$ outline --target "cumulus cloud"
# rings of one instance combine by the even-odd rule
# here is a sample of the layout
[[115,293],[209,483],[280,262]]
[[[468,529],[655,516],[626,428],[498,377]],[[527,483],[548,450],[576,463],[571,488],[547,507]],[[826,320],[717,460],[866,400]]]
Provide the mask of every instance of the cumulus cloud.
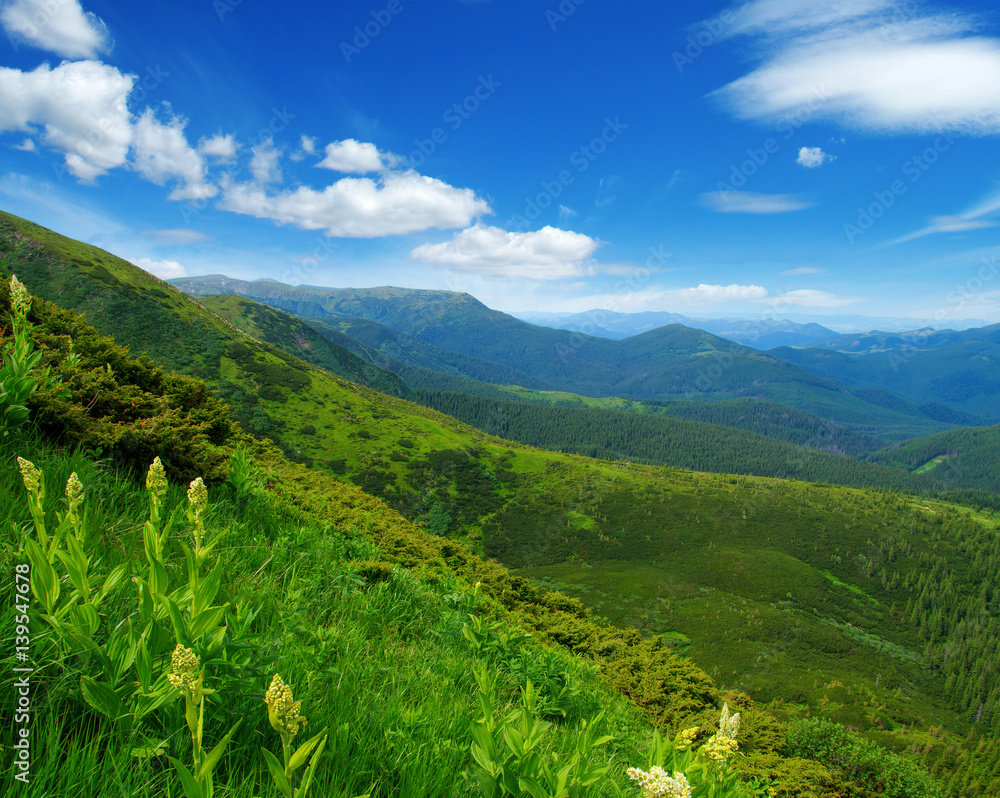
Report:
[[69,59],[93,59],[100,53],[110,51],[110,40],[106,26],[96,15],[83,11],[78,0],[8,0],[0,10],[0,23],[10,38],[24,41],[33,46],[50,51]]
[[977,34],[978,21],[964,14],[933,14],[922,11],[920,5],[892,0],[752,0],[739,8],[730,35],[757,37],[760,66],[714,93],[737,116],[748,119],[775,120],[797,114],[807,108],[818,117],[884,133],[923,132],[948,128],[979,134],[1000,133],[1000,40]]
[[701,194],[700,203],[716,211],[726,213],[774,214],[798,211],[813,207],[814,203],[803,201],[791,195],[777,195],[735,191],[718,191]]
[[325,157],[316,166],[344,173],[355,173],[360,174],[381,171],[388,166],[398,162],[398,158],[387,153],[381,153],[374,144],[366,142],[360,142],[354,139],[348,139],[341,141],[332,142],[325,147]]
[[281,151],[275,147],[272,140],[266,139],[257,146],[252,148],[253,155],[249,164],[249,169],[256,183],[263,185],[282,181],[282,174],[280,166]]
[[835,160],[835,156],[832,156],[826,153],[819,147],[801,147],[797,157],[797,163],[806,168],[817,168],[830,161]]
[[670,290],[663,292],[660,297],[662,303],[666,306],[676,307],[683,306],[687,307],[717,304],[735,300],[756,301],[768,297],[768,290],[761,286],[732,284],[727,286],[708,284],[701,284],[695,287]]
[[163,185],[170,180],[180,180],[184,185],[176,187],[168,197],[174,200],[186,200],[205,199],[215,196],[219,188],[206,182],[206,170],[202,155],[188,144],[184,131],[186,120],[174,116],[166,125],[160,122],[148,107],[134,126],[133,143],[134,157],[133,168],[146,179],[158,185]]
[[164,280],[169,279],[188,276],[186,270],[180,263],[170,260],[155,261],[148,258],[138,258],[133,263],[140,268]]
[[302,134],[299,148],[292,152],[290,156],[292,160],[297,162],[302,160],[308,155],[312,155],[316,153],[316,139]]
[[488,203],[469,189],[458,189],[439,180],[408,171],[387,173],[378,178],[343,178],[322,190],[303,186],[278,194],[269,194],[260,184],[228,183],[218,206],[223,209],[312,230],[324,230],[328,236],[362,238],[404,234],[430,229],[450,229],[468,226],[478,216],[492,212]]
[[412,258],[428,263],[447,266],[456,271],[484,275],[539,280],[557,280],[580,276],[585,272],[585,262],[599,246],[598,241],[585,235],[548,226],[533,232],[512,232],[479,223],[455,234],[450,241],[437,244],[424,244],[411,251]]
[[81,180],[89,181],[125,163],[132,136],[132,124],[126,101],[136,79],[98,61],[65,62],[54,69],[45,64],[30,72],[0,67],[0,132],[13,131],[33,133],[39,127],[43,129],[42,141],[48,146],[64,154],[66,169]]
[[238,147],[233,134],[218,134],[209,138],[204,137],[199,140],[197,150],[201,155],[214,158],[223,163],[231,162],[235,157]]
[[775,302],[784,305],[796,305],[806,307],[838,307],[856,303],[863,300],[856,298],[840,296],[830,292],[812,289],[799,289],[786,292],[775,298]]

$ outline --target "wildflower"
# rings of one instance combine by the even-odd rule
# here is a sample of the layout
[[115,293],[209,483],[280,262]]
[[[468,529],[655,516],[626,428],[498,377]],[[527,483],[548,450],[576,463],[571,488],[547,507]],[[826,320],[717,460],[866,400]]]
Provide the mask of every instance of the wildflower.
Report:
[[740,713],[730,714],[727,703],[723,708],[720,720],[719,728],[720,728],[719,734],[733,740],[737,737],[740,719]]
[[37,467],[29,461],[21,457],[17,457],[18,466],[22,474],[23,481],[26,489],[30,494],[35,495],[38,491],[41,479],[41,473]]
[[189,504],[196,514],[200,514],[207,502],[207,489],[204,484],[202,478],[199,477],[191,482],[187,494]]
[[700,753],[706,758],[711,759],[719,763],[723,763],[737,750],[738,745],[735,739],[720,734],[712,736],[701,748]]
[[634,768],[629,768],[626,772],[630,779],[637,781],[643,792],[643,798],[691,798],[691,788],[684,773],[674,771],[672,779],[660,766],[653,766],[648,773]]
[[12,312],[15,317],[25,319],[31,306],[31,298],[30,294],[22,283],[18,279],[16,275],[12,275],[10,283]]
[[158,455],[148,469],[146,481],[146,489],[151,493],[159,498],[165,491],[167,487],[167,481],[165,475],[165,471]]
[[172,686],[185,692],[192,692],[196,686],[197,680],[195,674],[200,664],[198,656],[191,650],[178,643],[171,657],[172,673],[168,674],[168,680]]
[[291,687],[283,682],[279,675],[275,674],[264,699],[268,707],[269,720],[273,728],[283,736],[295,737],[300,722],[304,728],[307,722],[306,717],[299,715],[302,701],[294,702]]
[[75,472],[72,472],[67,482],[65,495],[68,503],[69,513],[74,514],[77,508],[83,501],[83,487]]
[[684,751],[691,747],[699,730],[699,727],[692,727],[678,733],[674,740],[675,748],[679,751]]

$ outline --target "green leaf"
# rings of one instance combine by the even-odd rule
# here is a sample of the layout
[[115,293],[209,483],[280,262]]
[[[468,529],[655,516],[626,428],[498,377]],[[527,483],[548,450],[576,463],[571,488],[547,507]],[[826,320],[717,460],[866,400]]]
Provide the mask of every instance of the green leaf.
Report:
[[214,630],[221,622],[224,616],[228,604],[224,606],[212,608],[202,613],[191,621],[189,632],[191,640],[199,640],[204,633]]
[[211,775],[214,768],[232,737],[242,721],[240,719],[231,729],[218,745],[217,744],[207,756],[199,769],[197,775],[198,780],[200,781]]
[[96,710],[112,720],[117,720],[121,714],[122,708],[121,700],[109,684],[97,682],[84,674],[81,678],[81,686],[84,699]]
[[60,591],[60,586],[57,574],[39,545],[35,540],[28,538],[25,542],[25,549],[32,566],[30,577],[30,584],[34,594],[51,614],[59,597]]
[[179,761],[173,757],[168,756],[169,761],[173,764],[178,773],[183,787],[188,798],[206,798],[200,785],[194,778],[189,770]]
[[162,594],[156,594],[162,606],[166,607],[168,613],[178,642],[186,647],[190,647],[191,643],[191,639],[188,635],[187,625],[184,620],[180,609],[172,599]]
[[327,728],[325,726],[324,729],[300,746],[290,758],[287,770],[290,774],[300,767],[305,762],[313,748],[318,744],[320,740],[327,732]]
[[88,603],[81,605],[75,605],[71,607],[70,615],[77,631],[83,636],[92,638],[99,627],[100,619],[96,610],[92,604]]
[[94,603],[98,605],[113,591],[116,589],[128,573],[128,563],[122,563],[111,571],[106,578],[99,592],[98,598]]
[[288,798],[293,798],[293,794],[292,787],[281,765],[272,753],[266,749],[261,748],[275,784],[282,793]]
[[328,737],[324,736],[317,747],[308,767],[307,766],[299,792],[296,798],[306,798],[309,789],[313,780],[317,763],[326,745]]
[[199,586],[193,596],[192,611],[191,610],[192,617],[196,617],[208,608],[214,600],[220,588],[223,568],[223,563],[219,562],[216,566]]

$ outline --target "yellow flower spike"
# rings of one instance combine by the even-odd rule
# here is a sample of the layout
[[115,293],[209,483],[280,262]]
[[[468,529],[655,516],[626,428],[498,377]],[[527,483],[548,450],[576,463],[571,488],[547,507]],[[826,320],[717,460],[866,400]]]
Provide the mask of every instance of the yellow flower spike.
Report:
[[678,751],[684,751],[691,747],[699,730],[698,726],[686,729],[678,733],[674,740],[674,745]]
[[204,484],[202,478],[198,477],[190,483],[189,489],[187,493],[188,501],[191,507],[196,513],[200,513],[207,503],[207,489]]
[[735,740],[737,736],[740,720],[740,713],[730,714],[727,703],[723,708],[719,726],[719,734],[730,739]]
[[68,503],[69,513],[74,513],[83,500],[83,487],[75,472],[72,472],[67,482],[65,495]]
[[11,294],[11,302],[13,315],[21,318],[25,318],[31,306],[31,295],[22,283],[18,279],[16,275],[12,275],[10,284]]
[[41,480],[41,472],[33,463],[19,456],[18,455],[17,460],[26,490],[33,495],[38,493]]
[[178,643],[171,657],[172,673],[168,674],[168,680],[172,686],[184,692],[191,693],[195,690],[198,680],[195,674],[200,664],[199,657],[191,650]]
[[302,702],[294,701],[291,687],[283,682],[279,675],[275,674],[264,699],[268,707],[269,722],[278,733],[284,736],[294,737],[298,733],[300,723],[304,727],[308,720],[299,714]]
[[159,498],[165,491],[167,487],[167,482],[164,468],[158,455],[148,469],[146,481],[146,489],[152,494]]

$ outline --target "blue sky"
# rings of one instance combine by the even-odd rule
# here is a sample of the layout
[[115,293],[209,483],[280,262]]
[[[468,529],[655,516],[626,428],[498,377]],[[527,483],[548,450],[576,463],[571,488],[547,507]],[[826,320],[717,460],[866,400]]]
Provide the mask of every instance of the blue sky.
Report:
[[467,291],[502,311],[666,310],[693,315],[773,316],[844,313],[936,319],[943,327],[970,317],[1000,322],[1000,161],[1000,16],[991,4],[874,0],[762,0],[686,3],[488,0],[342,0],[327,7],[242,0],[112,3],[95,0],[6,0],[0,3],[3,57],[0,61],[0,207],[110,250],[164,277],[215,273],[326,286],[398,285]]

